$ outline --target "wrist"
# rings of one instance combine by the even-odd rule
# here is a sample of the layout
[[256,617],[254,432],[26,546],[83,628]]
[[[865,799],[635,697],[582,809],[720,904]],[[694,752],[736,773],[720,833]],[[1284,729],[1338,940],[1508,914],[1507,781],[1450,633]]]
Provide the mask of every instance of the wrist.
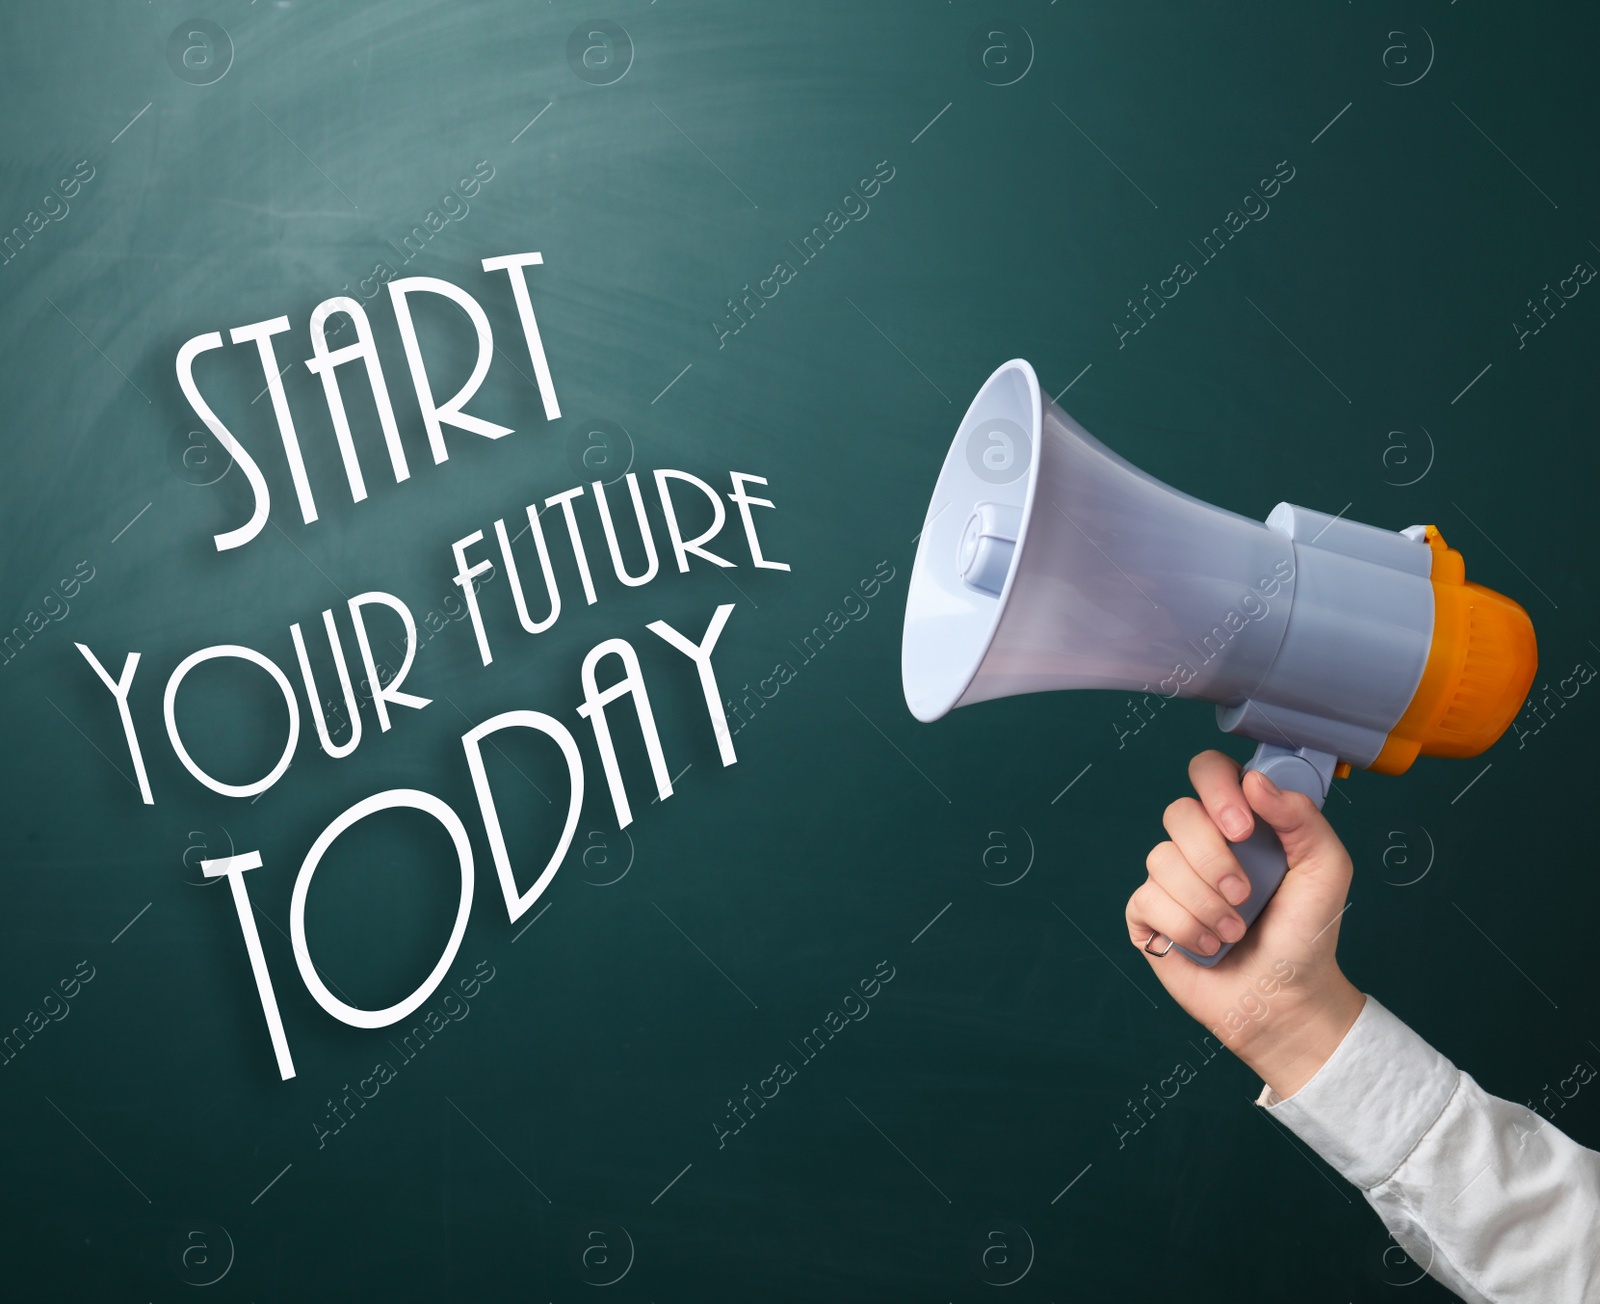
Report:
[[1365,1005],[1366,997],[1337,970],[1313,1002],[1296,1012],[1282,1011],[1287,1016],[1274,1027],[1260,1029],[1266,1035],[1236,1049],[1236,1053],[1282,1100],[1294,1095],[1317,1073],[1347,1035]]

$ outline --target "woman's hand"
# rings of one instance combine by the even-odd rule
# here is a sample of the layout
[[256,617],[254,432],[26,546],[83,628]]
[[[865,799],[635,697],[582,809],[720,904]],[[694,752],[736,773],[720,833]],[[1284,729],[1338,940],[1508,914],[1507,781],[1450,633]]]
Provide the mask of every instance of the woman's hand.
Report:
[[[1156,976],[1178,1003],[1285,1098],[1297,1091],[1325,1062],[1359,1015],[1366,998],[1341,974],[1335,953],[1352,867],[1348,852],[1314,803],[1301,793],[1281,791],[1262,774],[1251,772],[1241,788],[1239,763],[1213,749],[1193,757],[1188,772],[1199,799],[1182,797],[1167,807],[1162,820],[1171,840],[1158,844],[1147,857],[1148,880],[1129,898],[1126,913],[1130,941],[1144,952]],[[1249,898],[1251,888],[1229,845],[1248,838],[1258,817],[1273,828],[1284,846],[1289,868],[1280,888],[1247,933],[1235,908]],[[1198,954],[1213,954],[1223,942],[1238,942],[1226,958],[1207,969],[1174,952],[1159,958],[1143,948],[1164,949],[1169,939]]]

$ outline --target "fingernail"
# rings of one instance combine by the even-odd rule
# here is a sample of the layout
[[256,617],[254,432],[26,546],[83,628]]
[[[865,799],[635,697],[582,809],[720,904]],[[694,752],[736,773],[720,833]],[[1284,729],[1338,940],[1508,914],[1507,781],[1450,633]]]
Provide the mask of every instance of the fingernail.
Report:
[[1269,796],[1276,796],[1280,795],[1280,790],[1276,784],[1269,778],[1265,772],[1260,771],[1256,771],[1260,782]]
[[1218,939],[1209,932],[1202,932],[1198,939],[1196,948],[1201,954],[1209,956],[1217,951],[1220,946]]
[[1237,905],[1243,902],[1250,894],[1250,887],[1247,881],[1237,875],[1228,875],[1220,882],[1220,889],[1226,900],[1233,905]]
[[1245,930],[1243,923],[1238,918],[1230,916],[1220,921],[1216,930],[1223,940],[1230,943],[1236,942],[1243,937]]
[[1229,838],[1236,841],[1246,836],[1249,830],[1249,822],[1244,813],[1236,808],[1229,808],[1223,812],[1221,818],[1224,830]]

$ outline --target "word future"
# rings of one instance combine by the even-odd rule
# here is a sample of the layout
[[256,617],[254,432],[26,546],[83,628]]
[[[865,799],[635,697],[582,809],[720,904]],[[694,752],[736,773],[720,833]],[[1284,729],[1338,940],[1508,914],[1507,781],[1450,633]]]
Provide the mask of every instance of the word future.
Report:
[[[457,286],[438,278],[417,276],[388,281],[392,306],[434,464],[446,462],[445,426],[494,440],[514,432],[510,429],[464,412],[465,405],[477,392],[487,374],[495,347],[488,318],[479,302]],[[363,364],[396,483],[409,479],[410,470],[368,318],[362,304],[347,296],[334,296],[318,304],[311,314],[308,327],[312,354],[304,365],[320,379],[353,502],[364,501],[367,492],[340,386],[340,368],[357,361]],[[456,393],[442,403],[435,397],[422,354],[409,300],[423,292],[445,298],[463,310],[475,330],[478,351],[473,371]],[[238,464],[255,496],[252,515],[244,525],[213,536],[218,551],[240,547],[261,533],[271,509],[270,492],[259,465],[203,398],[193,374],[196,358],[224,346],[220,331],[189,338],[176,355],[176,372],[180,388],[196,414]],[[302,519],[308,524],[318,520],[318,511],[282,380],[273,338],[292,329],[288,316],[281,316],[231,329],[232,344],[255,343]],[[548,421],[561,415],[525,276],[527,266],[543,264],[541,253],[531,252],[482,259],[484,272],[506,271]],[[343,315],[355,329],[355,343],[330,349],[327,323],[334,315]]]

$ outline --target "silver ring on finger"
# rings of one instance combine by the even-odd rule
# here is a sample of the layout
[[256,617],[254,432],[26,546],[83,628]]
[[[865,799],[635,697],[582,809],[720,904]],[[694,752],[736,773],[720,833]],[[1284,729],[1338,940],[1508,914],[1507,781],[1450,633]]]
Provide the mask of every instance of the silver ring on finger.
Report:
[[1175,944],[1172,938],[1167,938],[1165,948],[1160,950],[1153,949],[1153,944],[1157,938],[1163,936],[1157,931],[1152,931],[1143,948],[1146,952],[1158,958],[1166,956]]

